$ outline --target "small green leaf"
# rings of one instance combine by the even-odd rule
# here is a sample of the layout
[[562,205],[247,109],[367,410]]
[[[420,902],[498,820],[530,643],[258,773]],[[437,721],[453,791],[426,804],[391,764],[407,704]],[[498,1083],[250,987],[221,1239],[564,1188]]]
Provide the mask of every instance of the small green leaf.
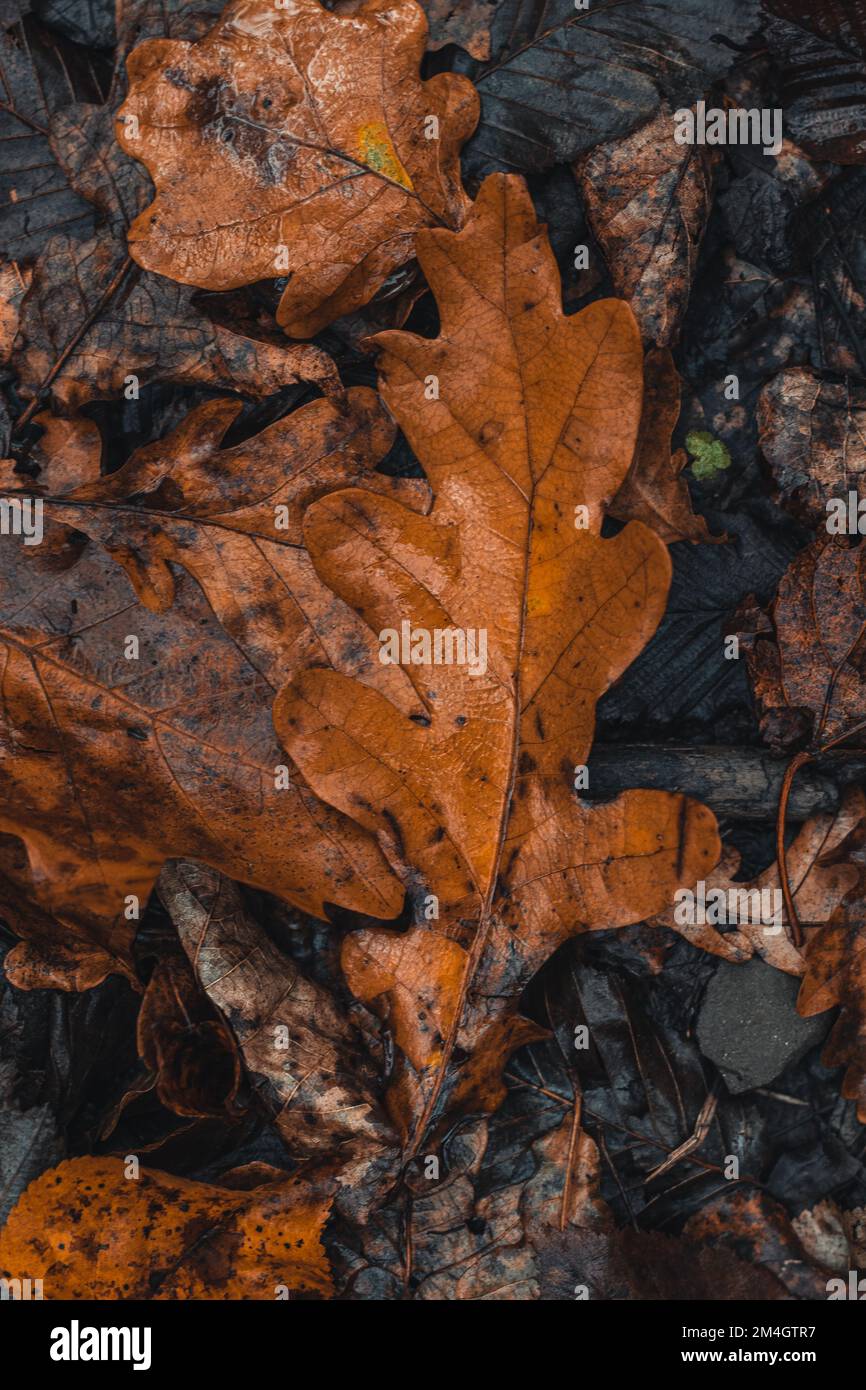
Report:
[[690,431],[686,438],[686,449],[692,457],[691,470],[694,477],[700,480],[712,479],[717,473],[729,467],[731,463],[730,454],[725,444],[720,440],[716,439],[707,431]]

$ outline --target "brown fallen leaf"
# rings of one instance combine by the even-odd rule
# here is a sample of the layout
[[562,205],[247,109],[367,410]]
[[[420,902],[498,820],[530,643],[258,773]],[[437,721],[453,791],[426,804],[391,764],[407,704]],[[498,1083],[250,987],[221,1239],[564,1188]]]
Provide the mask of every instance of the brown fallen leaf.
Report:
[[[47,520],[92,537],[125,569],[140,601],[154,613],[170,607],[174,588],[172,565],[181,565],[197,580],[222,626],[276,688],[285,669],[323,659],[351,664],[358,675],[388,689],[392,698],[415,709],[416,701],[402,674],[382,667],[365,625],[321,583],[301,545],[301,519],[308,504],[329,491],[354,482],[424,510],[430,493],[422,481],[390,478],[372,471],[371,464],[386,453],[395,431],[373,392],[356,386],[338,400],[314,400],[236,446],[221,448],[221,440],[239,414],[240,402],[228,399],[213,400],[192,410],[167,437],[137,450],[124,466],[107,477],[94,476],[68,489],[53,482],[20,480],[17,491],[40,495]],[[68,458],[68,446],[60,457],[52,455],[52,470]]]
[[719,543],[725,538],[711,536],[704,519],[693,512],[687,483],[681,472],[688,462],[684,449],[671,454],[671,438],[679,417],[681,381],[670,352],[667,348],[655,348],[647,353],[644,364],[644,396],[639,430],[632,463],[624,481],[608,508],[609,514],[622,521],[639,520],[650,526],[666,544],[685,539],[694,542]]
[[225,290],[269,278],[288,276],[276,317],[290,336],[307,337],[366,302],[392,272],[412,257],[414,232],[429,225],[460,226],[469,205],[460,183],[458,150],[477,122],[478,98],[469,80],[446,72],[421,83],[418,72],[428,33],[423,11],[413,0],[368,0],[350,14],[331,13],[315,0],[293,0],[291,8],[277,8],[268,0],[233,0],[209,34],[196,44],[157,40],[138,46],[127,62],[131,93],[118,113],[118,139],[125,150],[146,164],[157,189],[156,199],[129,229],[130,252],[140,266],[185,284]]
[[387,1015],[402,1056],[390,1103],[414,1150],[459,1078],[461,1057],[482,1050],[482,1038],[497,1037],[524,984],[569,933],[635,922],[669,904],[677,885],[691,883],[715,864],[719,845],[712,814],[682,796],[636,791],[596,808],[574,799],[574,768],[585,763],[593,733],[595,702],[649,640],[664,610],[670,571],[667,549],[650,529],[632,522],[612,541],[599,537],[604,511],[628,470],[640,418],[642,353],[633,315],[620,301],[599,301],[571,320],[561,315],[559,275],[522,180],[498,175],[486,180],[463,233],[427,232],[418,237],[418,257],[439,304],[442,335],[433,341],[402,333],[380,334],[382,394],[428,474],[435,501],[428,517],[354,490],[335,493],[307,508],[303,536],[320,575],[360,613],[383,645],[402,629],[470,634],[484,663],[437,662],[420,645],[414,664],[398,652],[421,706],[409,719],[381,694],[338,671],[311,670],[297,677],[275,702],[276,730],[315,793],[372,832],[416,903],[416,922],[405,934],[372,928],[348,938],[343,961],[352,991]]
[[684,1237],[710,1250],[731,1252],[756,1270],[764,1270],[774,1275],[793,1299],[822,1301],[827,1298],[826,1271],[811,1259],[783,1206],[761,1190],[748,1191],[743,1187],[735,1186],[709,1200],[702,1208],[688,1219],[683,1229]]
[[79,196],[91,204],[113,231],[124,239],[127,227],[144,208],[152,196],[152,185],[143,167],[124,153],[117,144],[112,106],[74,103],[62,108],[51,117],[50,134],[52,151],[71,186]]
[[[712,903],[715,891],[726,894],[726,917],[736,928],[721,934],[712,922],[686,923],[677,920],[675,907],[652,919],[654,925],[669,927],[697,947],[736,963],[758,956],[788,974],[803,975],[805,968],[802,950],[795,946],[785,928],[791,924],[774,894],[781,890],[779,869],[776,862],[750,881],[736,881],[741,855],[727,844],[717,867],[705,877],[705,899]],[[866,821],[866,798],[859,789],[850,789],[837,813],[815,815],[802,825],[785,856],[795,910],[808,940],[834,917],[844,898],[858,885],[859,869],[849,858],[851,843]]]
[[866,610],[862,562],[863,548],[851,548],[826,539],[816,541],[796,556],[782,579],[769,615],[754,607],[745,614],[749,625],[741,640],[755,697],[760,709],[762,731],[772,745],[785,747],[806,736],[813,747],[838,741],[852,733],[866,710],[866,678],[863,671]]
[[46,539],[32,548],[10,536],[0,552],[4,678],[2,714],[4,806],[0,828],[26,842],[36,902],[58,922],[50,935],[43,917],[12,916],[13,925],[33,940],[14,949],[6,963],[15,984],[84,988],[116,969],[132,977],[129,952],[136,921],[165,858],[191,856],[324,915],[326,900],[389,918],[399,912],[403,894],[370,837],[352,822],[321,806],[297,778],[275,740],[270,711],[273,695],[296,664],[333,662],[380,687],[411,714],[418,702],[402,673],[381,667],[365,625],[320,582],[300,544],[300,511],[310,499],[343,482],[357,481],[423,507],[426,485],[373,475],[369,466],[387,449],[394,432],[373,392],[355,387],[341,403],[318,399],[232,449],[219,446],[240,404],[218,399],[194,410],[168,438],[141,450],[113,475],[98,477],[100,436],[90,423],[49,421],[36,479],[7,470],[7,496],[42,502]]
[[778,374],[764,388],[758,400],[758,424],[760,447],[769,464],[785,505],[791,505],[808,523],[825,528],[828,520],[827,502],[835,498],[848,503],[848,492],[854,492],[859,500],[866,498],[866,391],[862,387],[823,380],[807,368],[790,368]]
[[833,1273],[846,1276],[849,1268],[855,1267],[857,1262],[851,1260],[846,1232],[846,1213],[841,1212],[832,1199],[823,1199],[810,1208],[806,1208],[792,1220],[793,1228],[812,1263],[817,1264]]
[[84,243],[65,236],[52,238],[36,265],[31,286],[22,304],[20,322],[12,363],[20,378],[22,396],[37,406],[49,395],[55,409],[71,415],[89,401],[122,396],[134,377],[138,388],[159,381],[203,385],[262,398],[297,380],[313,381],[332,395],[341,389],[333,362],[322,350],[306,344],[280,344],[248,338],[212,322],[192,304],[192,291],[136,267],[108,228]]
[[864,670],[866,655],[866,599],[862,567],[863,547],[853,548],[827,538],[818,540],[797,555],[781,581],[769,615],[750,599],[740,610],[748,672],[761,716],[761,729],[770,743],[785,747],[801,740],[807,744],[792,756],[782,783],[776,820],[776,852],[792,943],[800,948],[804,940],[786,866],[785,823],[791,787],[798,770],[866,728]]
[[591,227],[605,254],[617,292],[630,302],[646,342],[663,347],[676,342],[687,306],[699,248],[710,209],[713,174],[719,151],[704,145],[677,144],[675,136],[677,125],[670,110],[664,104],[656,117],[626,137],[598,145],[574,168],[586,201]]
[[491,57],[490,27],[497,7],[497,0],[421,0],[429,27],[428,50],[436,51],[449,44],[456,44],[463,48],[474,58],[482,61]]
[[822,1063],[829,1067],[846,1066],[842,1089],[843,1097],[856,1103],[858,1118],[866,1124],[866,855],[863,848],[866,835],[862,826],[850,854],[851,866],[857,876],[853,893],[832,920],[811,936],[805,950],[805,972],[797,1003],[799,1013],[809,1018],[832,1008],[839,1008],[839,1013],[822,1053]]
[[536,1257],[541,1298],[547,1301],[599,1300],[608,1301],[659,1300],[780,1300],[788,1297],[784,1287],[770,1270],[746,1262],[727,1249],[716,1249],[702,1242],[667,1236],[658,1232],[617,1228],[612,1215],[601,1198],[600,1163],[597,1144],[581,1125],[580,1102],[555,1130],[532,1146],[538,1169],[522,1190],[521,1209],[527,1240]]
[[326,1190],[319,1194],[309,1178],[288,1177],[250,1192],[230,1190],[161,1172],[142,1170],[133,1178],[128,1160],[106,1157],[70,1159],[47,1171],[25,1190],[0,1233],[0,1277],[42,1279],[45,1300],[275,1299],[281,1286],[295,1299],[329,1298],[333,1284],[320,1236],[332,1203]]
[[18,328],[21,304],[31,279],[31,273],[29,269],[22,271],[14,261],[0,265],[0,363],[8,363]]
[[232,1029],[251,1081],[293,1159],[339,1157],[340,1170],[336,1177],[356,1208],[361,1200],[360,1185],[380,1182],[397,1150],[397,1138],[380,1107],[377,1093],[379,1072],[363,1045],[363,1034],[351,1014],[273,945],[262,929],[245,912],[236,886],[212,869],[185,861],[165,866],[159,879],[159,894],[176,927],[183,948],[204,991]]

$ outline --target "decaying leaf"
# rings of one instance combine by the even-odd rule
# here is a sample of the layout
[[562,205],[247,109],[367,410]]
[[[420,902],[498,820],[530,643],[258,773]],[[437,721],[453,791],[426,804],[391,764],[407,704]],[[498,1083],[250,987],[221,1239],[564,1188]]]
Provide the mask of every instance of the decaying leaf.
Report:
[[525,1237],[520,1211],[521,1187],[513,1184],[480,1196],[478,1189],[488,1145],[488,1121],[476,1116],[460,1122],[446,1140],[447,1160],[435,1181],[412,1169],[404,1175],[405,1200],[376,1211],[360,1230],[360,1249],[345,1248],[339,1251],[348,1298],[397,1299],[410,1297],[420,1301],[470,1300],[479,1301],[528,1300],[538,1298],[537,1266]]
[[792,368],[777,375],[762,391],[758,406],[758,423],[761,448],[784,500],[813,525],[827,526],[829,499],[840,499],[844,504],[845,520],[847,525],[850,492],[857,494],[857,501],[866,498],[866,389],[851,383],[828,382],[806,368]]
[[[338,671],[308,670],[282,691],[275,705],[275,727],[314,792],[371,831],[416,902],[416,922],[406,933],[367,929],[348,938],[343,961],[353,991],[386,1012],[403,1058],[391,1109],[417,1145],[447,1092],[460,1087],[460,1057],[500,1043],[517,994],[569,933],[637,921],[670,903],[676,885],[691,883],[716,862],[718,842],[712,814],[682,796],[635,791],[597,808],[574,799],[574,768],[585,763],[593,733],[595,702],[649,640],[663,612],[670,574],[667,549],[653,532],[633,521],[612,541],[599,537],[603,513],[627,473],[640,419],[642,354],[634,316],[621,301],[599,301],[569,321],[561,312],[558,273],[521,180],[493,175],[483,186],[464,232],[431,231],[418,236],[418,257],[439,304],[442,336],[432,341],[399,332],[379,335],[383,396],[426,470],[435,499],[429,517],[355,490],[334,493],[307,508],[304,538],[320,576],[356,609],[411,680],[418,705],[408,716],[381,694]],[[444,659],[445,630],[475,644]],[[400,654],[400,636],[416,645]],[[439,632],[440,661],[431,645]]]
[[373,475],[369,466],[388,448],[393,431],[372,391],[355,387],[342,403],[316,400],[242,444],[223,451],[219,444],[240,405],[221,399],[199,407],[165,440],[137,452],[117,474],[99,478],[99,436],[92,424],[51,421],[49,456],[37,482],[7,469],[7,495],[40,495],[47,534],[40,547],[10,537],[2,548],[4,680],[4,806],[0,827],[26,842],[38,902],[65,925],[51,940],[39,918],[37,940],[12,952],[9,967],[17,983],[85,988],[114,968],[129,973],[129,945],[139,912],[166,857],[191,856],[323,914],[326,900],[390,918],[399,911],[402,893],[370,837],[351,821],[322,807],[293,774],[275,740],[269,705],[289,671],[311,660],[348,667],[409,709],[416,698],[400,672],[381,667],[365,625],[320,582],[300,544],[299,512],[310,499],[346,482],[360,482],[422,506],[426,485]]
[[[866,166],[866,136],[865,0],[412,0],[0,0],[0,478],[0,1214],[0,1275],[42,1280],[50,1298],[620,1301],[825,1299],[830,1275],[866,1267],[862,1117],[866,1122],[866,798],[855,788],[866,726],[866,601],[854,503],[866,500],[861,432],[866,371]],[[679,114],[696,103],[751,114],[721,149],[677,141]],[[755,710],[728,640],[734,605],[779,591],[769,611],[750,603],[748,650],[765,735],[789,755],[758,749]],[[685,794],[703,788],[726,825],[722,850],[712,817]],[[846,500],[846,536],[823,523]]]
[[866,621],[866,595],[862,573],[863,548],[849,548],[826,539],[816,541],[797,555],[783,578],[768,616],[755,606],[742,614],[749,627],[742,639],[752,686],[762,714],[761,727],[770,742],[783,748],[808,735],[816,744],[840,738],[861,721],[866,707],[866,682],[864,676]]
[[792,1225],[809,1258],[815,1263],[834,1273],[847,1276],[848,1268],[856,1266],[857,1261],[851,1258],[845,1230],[845,1217],[832,1199],[823,1199],[793,1219]]
[[201,986],[232,1028],[251,1079],[292,1158],[339,1157],[339,1180],[357,1205],[361,1200],[360,1185],[396,1155],[396,1136],[380,1108],[376,1094],[378,1071],[363,1045],[363,1035],[352,1015],[272,944],[244,910],[237,888],[227,879],[204,866],[183,862],[164,867],[159,884],[159,892],[178,930],[180,940]]
[[825,1300],[827,1296],[826,1272],[812,1263],[784,1207],[762,1191],[735,1187],[717,1196],[686,1222],[683,1235],[706,1248],[729,1251],[759,1270],[763,1268],[774,1275],[792,1298],[806,1300]]
[[0,187],[3,193],[0,208],[0,240],[5,258],[28,261],[54,235],[62,231],[85,236],[93,227],[93,212],[68,184],[48,142],[51,115],[83,94],[95,101],[103,98],[93,71],[63,50],[62,43],[29,18],[0,33]]
[[143,41],[156,38],[194,41],[204,35],[213,24],[224,6],[223,0],[116,0],[115,8],[118,43],[117,62],[121,65],[132,48]]
[[18,327],[21,302],[30,283],[31,273],[20,269],[15,262],[0,266],[0,363],[6,363],[9,359]]
[[309,1182],[291,1176],[251,1191],[233,1191],[155,1171],[142,1170],[133,1178],[120,1158],[73,1158],[46,1172],[26,1189],[0,1233],[0,1277],[42,1279],[45,1300],[207,1299],[275,1299],[280,1285],[295,1298],[329,1298],[333,1286],[321,1236],[332,1198]]
[[866,162],[866,16],[858,0],[766,0],[769,13],[780,18],[768,25],[768,40],[781,71],[781,94],[788,131],[804,148],[819,157],[845,164]]
[[719,152],[708,146],[678,144],[675,138],[677,127],[671,111],[664,104],[658,114],[628,137],[596,146],[575,169],[586,200],[591,224],[608,262],[616,291],[630,302],[646,342],[664,348],[677,340],[695,272],[698,250],[709,213],[713,170]]
[[125,150],[145,163],[156,185],[157,198],[129,229],[130,252],[140,266],[188,285],[224,290],[283,275],[288,277],[276,317],[290,335],[303,338],[368,301],[387,277],[413,256],[413,234],[423,226],[460,226],[468,204],[460,182],[458,151],[477,121],[477,96],[468,80],[446,72],[422,83],[417,73],[427,34],[423,10],[412,0],[368,0],[351,14],[331,13],[315,0],[294,0],[290,8],[275,7],[270,0],[234,0],[208,35],[195,45],[159,39],[140,46],[127,61],[131,92],[118,114],[118,139]]
[[490,28],[497,6],[497,0],[421,0],[429,26],[428,50],[435,51],[449,44],[457,44],[479,61],[490,58]]
[[260,399],[299,379],[314,381],[333,394],[340,387],[334,367],[327,355],[313,345],[274,343],[250,338],[214,323],[193,305],[191,289],[142,271],[127,258],[121,243],[106,228],[94,239],[83,243],[64,236],[51,239],[35,268],[33,282],[22,304],[20,328],[13,359],[25,398],[37,398],[49,391],[55,409],[70,414],[92,400],[122,395],[134,377],[138,389],[160,380],[228,389]]
[[858,1118],[866,1124],[866,909],[866,869],[862,830],[848,866],[857,874],[856,891],[836,917],[812,936],[806,947],[804,977],[797,1003],[798,1011],[807,1018],[833,1008],[840,1010],[823,1052],[822,1061],[828,1067],[843,1066],[847,1068],[842,1085],[842,1096],[856,1103]]
[[648,351],[644,364],[644,396],[637,443],[629,472],[608,508],[610,514],[621,521],[639,520],[652,528],[666,544],[687,539],[694,542],[713,542],[723,539],[710,534],[703,518],[693,513],[687,482],[681,475],[687,459],[683,450],[671,454],[671,440],[680,412],[680,380],[670,350],[661,348]]
[[660,0],[606,0],[576,10],[573,0],[500,0],[491,29],[491,59],[476,79],[482,105],[478,132],[467,146],[465,164],[471,174],[479,177],[497,168],[528,171],[571,160],[600,143],[624,136],[656,115],[662,101],[675,105],[690,104],[731,67],[735,51],[728,44],[746,47],[760,20],[757,0],[679,0],[674,7]]
[[540,1272],[541,1297],[547,1300],[599,1299],[616,1301],[673,1299],[700,1300],[737,1299],[779,1300],[787,1297],[784,1288],[770,1271],[747,1264],[728,1251],[650,1231],[618,1229],[600,1194],[600,1159],[597,1145],[581,1126],[579,1108],[533,1149],[539,1162],[537,1174],[526,1184],[522,1204],[529,1242],[536,1254]]
[[152,195],[152,186],[143,166],[123,153],[116,140],[111,107],[80,103],[63,106],[52,118],[50,129],[52,149],[71,186],[79,196],[87,200],[116,233],[124,239],[127,227],[144,208]]

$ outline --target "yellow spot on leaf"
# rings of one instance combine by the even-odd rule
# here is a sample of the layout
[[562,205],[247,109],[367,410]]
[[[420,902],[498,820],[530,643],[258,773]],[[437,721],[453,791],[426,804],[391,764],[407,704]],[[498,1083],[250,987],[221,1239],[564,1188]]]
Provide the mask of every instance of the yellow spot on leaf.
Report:
[[414,191],[411,179],[401,163],[385,126],[380,122],[374,122],[361,127],[358,132],[359,148],[359,160],[373,170],[410,191]]

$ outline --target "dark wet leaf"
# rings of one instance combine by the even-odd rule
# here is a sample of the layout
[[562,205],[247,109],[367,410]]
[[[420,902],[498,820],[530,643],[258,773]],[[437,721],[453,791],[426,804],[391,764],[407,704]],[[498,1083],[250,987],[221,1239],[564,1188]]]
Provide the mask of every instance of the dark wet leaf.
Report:
[[498,7],[491,31],[491,60],[474,78],[483,103],[479,129],[465,149],[465,167],[477,179],[495,168],[526,171],[577,158],[580,153],[604,141],[624,136],[656,114],[663,99],[673,108],[689,105],[730,68],[737,56],[737,45],[746,46],[758,27],[759,10],[756,0],[600,0],[585,10],[576,10],[572,0],[505,0]]

